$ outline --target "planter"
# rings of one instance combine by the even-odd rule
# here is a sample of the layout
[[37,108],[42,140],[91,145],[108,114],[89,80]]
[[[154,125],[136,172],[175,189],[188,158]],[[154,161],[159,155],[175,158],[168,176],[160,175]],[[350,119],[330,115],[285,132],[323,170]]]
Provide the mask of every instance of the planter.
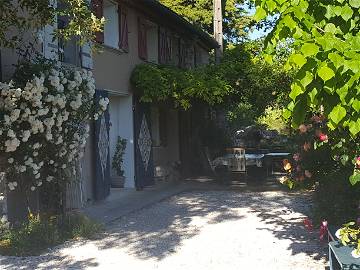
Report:
[[123,188],[124,186],[125,181],[125,177],[123,176],[112,176],[111,179],[111,187],[114,188]]

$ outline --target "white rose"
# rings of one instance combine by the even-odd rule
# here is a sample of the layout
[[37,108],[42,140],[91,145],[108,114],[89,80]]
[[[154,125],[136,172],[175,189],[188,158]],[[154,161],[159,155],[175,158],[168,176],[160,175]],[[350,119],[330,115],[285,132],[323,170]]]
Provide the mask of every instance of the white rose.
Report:
[[12,164],[14,162],[14,158],[9,158],[8,161],[9,164]]

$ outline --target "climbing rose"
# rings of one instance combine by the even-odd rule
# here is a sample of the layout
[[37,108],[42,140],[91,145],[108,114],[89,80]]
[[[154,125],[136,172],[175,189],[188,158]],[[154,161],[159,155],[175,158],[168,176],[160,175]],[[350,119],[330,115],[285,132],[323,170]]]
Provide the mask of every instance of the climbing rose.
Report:
[[360,168],[360,155],[359,157],[357,157],[356,162],[356,166],[359,170]]
[[303,146],[304,151],[306,152],[310,150],[311,148],[311,144],[309,142],[305,142]]
[[293,159],[297,162],[301,160],[301,157],[299,153],[295,153],[293,156]]
[[319,133],[319,138],[321,142],[325,142],[328,141],[328,136],[325,134],[321,133],[320,135]]
[[302,123],[299,127],[300,134],[301,133],[306,133],[307,131],[307,126],[303,124]]

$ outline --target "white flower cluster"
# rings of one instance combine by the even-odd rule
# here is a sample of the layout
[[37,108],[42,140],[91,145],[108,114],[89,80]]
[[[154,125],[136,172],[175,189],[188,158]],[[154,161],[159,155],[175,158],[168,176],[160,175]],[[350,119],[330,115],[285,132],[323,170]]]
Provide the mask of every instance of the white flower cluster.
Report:
[[[89,132],[89,126],[85,123],[92,118],[96,118],[106,110],[109,103],[109,99],[99,99],[99,110],[95,112],[94,96],[95,92],[95,82],[91,71],[53,68],[49,71],[45,71],[41,74],[30,79],[22,89],[14,87],[14,83],[5,84],[0,82],[0,111],[3,115],[3,119],[0,118],[0,151],[7,153],[9,166],[7,166],[12,175],[17,174],[25,174],[33,180],[31,190],[42,185],[44,181],[50,182],[56,179],[56,174],[72,166],[75,161],[81,158]],[[19,184],[15,181],[8,180],[8,188],[13,191]]]

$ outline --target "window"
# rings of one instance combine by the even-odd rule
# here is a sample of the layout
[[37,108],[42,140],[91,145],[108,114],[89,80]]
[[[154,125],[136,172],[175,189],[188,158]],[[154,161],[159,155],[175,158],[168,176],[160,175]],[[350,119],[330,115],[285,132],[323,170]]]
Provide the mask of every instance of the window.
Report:
[[158,64],[159,60],[159,51],[158,26],[154,23],[148,20],[139,17],[138,22],[138,48],[139,58],[146,61]]
[[[77,66],[79,65],[79,47],[77,43],[77,39],[73,37],[71,39],[66,41],[62,38],[58,38],[58,53],[59,61]],[[67,21],[64,17],[59,17],[58,20],[58,29],[62,29],[66,27]]]
[[105,20],[104,31],[104,44],[110,47],[115,48],[119,48],[119,21],[118,4],[108,1],[105,0],[103,6],[103,15],[106,21]]

